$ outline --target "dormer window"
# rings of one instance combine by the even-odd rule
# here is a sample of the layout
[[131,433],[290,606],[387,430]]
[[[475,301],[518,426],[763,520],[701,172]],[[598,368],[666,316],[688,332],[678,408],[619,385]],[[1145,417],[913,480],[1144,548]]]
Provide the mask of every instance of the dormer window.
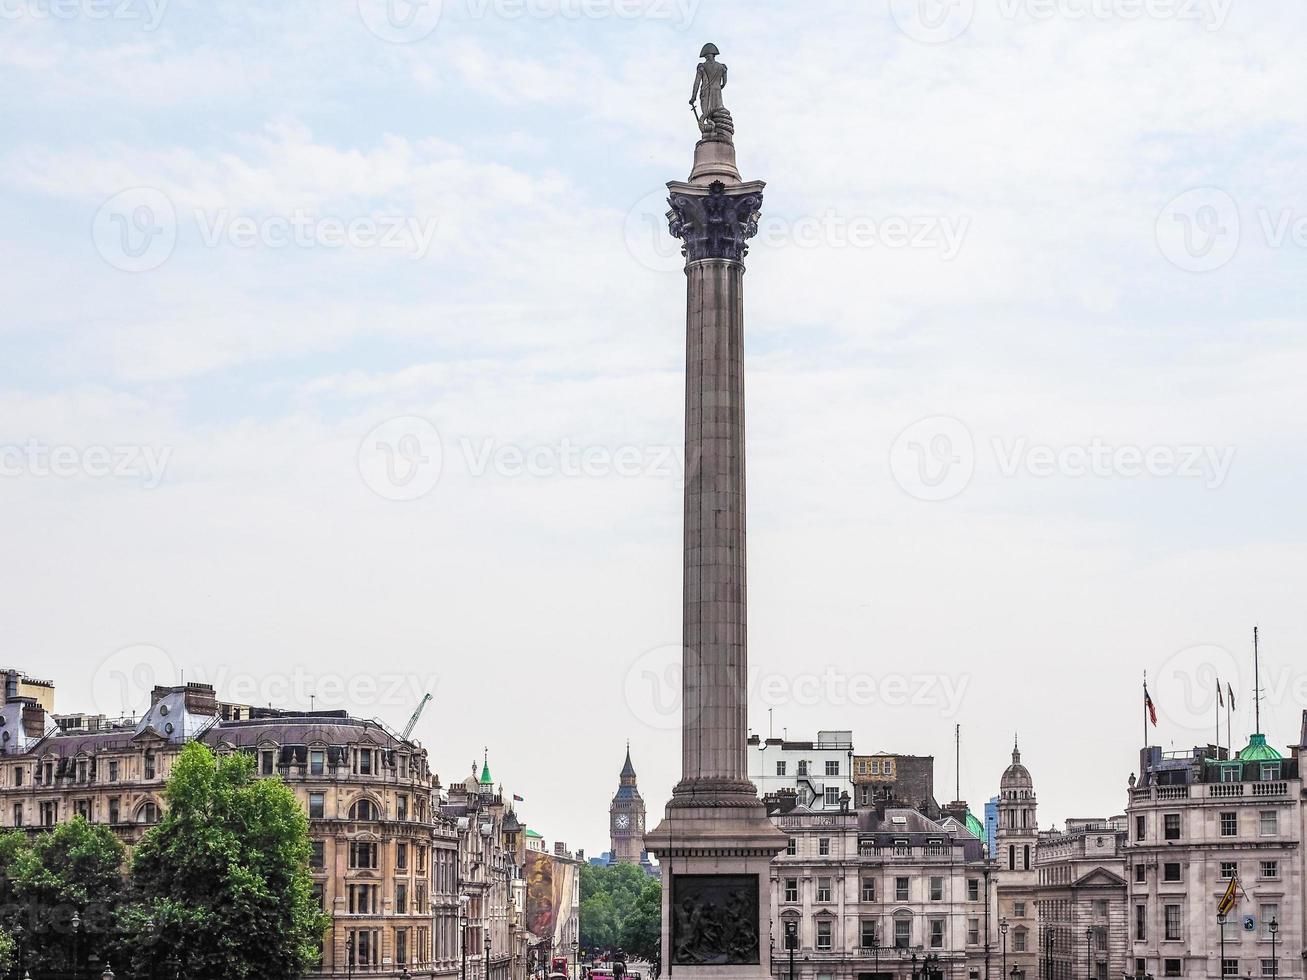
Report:
[[1278,781],[1281,777],[1281,764],[1278,762],[1266,762],[1261,764],[1261,781]]

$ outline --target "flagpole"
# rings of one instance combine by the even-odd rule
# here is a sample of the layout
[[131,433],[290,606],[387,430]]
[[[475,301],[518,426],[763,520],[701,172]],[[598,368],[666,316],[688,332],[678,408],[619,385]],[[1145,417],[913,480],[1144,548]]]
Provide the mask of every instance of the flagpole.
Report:
[[1216,718],[1216,739],[1214,747],[1217,759],[1219,759],[1220,739],[1220,719],[1221,707],[1223,703],[1223,697],[1220,687],[1219,676],[1216,679],[1216,687],[1218,695]]
[[1254,626],[1254,633],[1255,686],[1254,694],[1255,702],[1255,724],[1257,733],[1261,733],[1260,714],[1260,683],[1259,660],[1258,637],[1258,627]]
[[1143,743],[1142,748],[1146,751],[1148,747],[1148,738],[1147,734],[1148,718],[1148,702],[1147,673],[1146,668],[1143,673],[1143,693],[1144,695],[1142,707],[1143,715]]

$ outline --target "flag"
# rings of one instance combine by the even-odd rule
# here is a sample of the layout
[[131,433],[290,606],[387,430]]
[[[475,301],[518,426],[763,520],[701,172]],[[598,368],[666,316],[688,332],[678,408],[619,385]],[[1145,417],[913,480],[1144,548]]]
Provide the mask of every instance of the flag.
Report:
[[524,802],[524,798],[521,796],[513,793],[512,799],[516,802]]
[[1239,889],[1237,876],[1233,876],[1230,881],[1225,892],[1218,905],[1217,914],[1220,916],[1228,916],[1235,906],[1238,896]]
[[1234,692],[1233,693],[1232,687],[1228,681],[1227,684],[1227,689],[1229,696],[1231,710],[1237,710]]
[[1145,684],[1144,690],[1145,704],[1150,719],[1154,727],[1157,727],[1158,722],[1156,708]]
[[1224,707],[1224,697],[1219,680],[1219,676],[1216,679],[1216,688],[1218,696],[1218,704],[1220,707]]

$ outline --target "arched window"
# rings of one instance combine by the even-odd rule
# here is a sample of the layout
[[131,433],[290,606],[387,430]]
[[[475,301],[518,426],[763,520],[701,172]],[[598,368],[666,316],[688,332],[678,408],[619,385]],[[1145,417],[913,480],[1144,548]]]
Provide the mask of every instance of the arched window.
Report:
[[1015,845],[1009,845],[1009,869],[1016,870],[1016,854]]
[[153,801],[147,801],[138,808],[136,818],[136,822],[142,824],[154,824],[159,822],[160,816],[160,811],[158,805]]
[[349,814],[350,820],[365,821],[375,821],[379,819],[378,810],[377,806],[371,799],[363,798],[354,803],[350,810]]
[[1028,844],[1024,846],[1023,865],[1023,870],[1030,870],[1031,862],[1030,846]]

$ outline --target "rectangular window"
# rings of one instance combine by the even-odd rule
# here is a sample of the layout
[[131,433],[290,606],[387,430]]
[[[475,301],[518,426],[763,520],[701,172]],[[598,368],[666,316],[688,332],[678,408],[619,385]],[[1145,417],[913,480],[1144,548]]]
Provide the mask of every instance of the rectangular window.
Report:
[[826,760],[825,765],[825,776],[838,776],[840,771],[840,765],[838,760]]
[[776,761],[776,775],[780,777],[786,776],[787,763],[784,761]]
[[1237,877],[1238,871],[1238,863],[1231,861],[1222,861],[1220,864],[1220,879],[1227,881]]
[[797,763],[797,774],[801,777],[806,777],[808,774],[808,764],[806,760],[799,760]]
[[374,869],[378,868],[377,855],[377,846],[376,842],[356,841],[350,841],[349,865],[350,869]]
[[1147,940],[1146,917],[1146,905],[1136,905],[1135,910],[1135,940],[1141,942]]
[[1138,842],[1144,840],[1146,836],[1146,816],[1140,815],[1135,817],[1135,838]]
[[1264,879],[1279,879],[1279,869],[1278,860],[1262,860],[1260,863],[1260,877]]
[[320,910],[325,910],[325,885],[321,882],[313,882],[311,888],[311,893],[314,901]]
[[1135,879],[1136,883],[1145,883],[1147,867],[1142,863],[1135,866]]
[[260,771],[261,775],[268,776],[272,775],[274,771],[274,752],[270,750],[265,750],[260,753]]
[[879,938],[876,920],[872,919],[861,919],[860,944],[863,949],[870,949],[879,947]]
[[396,857],[395,864],[396,870],[407,870],[408,864],[408,846],[407,842],[396,842]]
[[864,903],[876,901],[876,878],[864,878],[861,881],[861,899]]
[[1262,940],[1269,941],[1271,937],[1270,924],[1274,921],[1279,925],[1278,920],[1279,904],[1264,904],[1260,906],[1259,917],[1260,937]]
[[974,902],[979,901],[981,897],[980,890],[980,881],[977,879],[968,879],[968,901]]
[[110,824],[116,824],[120,822],[120,798],[115,796],[108,799],[108,820]]
[[57,822],[57,809],[58,805],[56,801],[44,801],[40,804],[41,826],[54,826]]
[[394,908],[395,914],[400,915],[407,914],[408,904],[407,882],[400,881],[395,883],[395,897]]
[[397,794],[396,803],[397,820],[403,821],[407,821],[409,812],[408,803],[408,796],[405,794]]
[[818,852],[819,856],[829,856],[831,852],[830,847],[830,838],[819,838],[818,845]]
[[325,797],[323,793],[319,792],[310,792],[309,797],[308,816],[313,819],[320,819],[324,817],[325,807]]
[[1027,952],[1027,944],[1028,934],[1026,929],[1019,929],[1015,931],[1013,940],[1014,944],[1014,950],[1017,952]]
[[119,777],[119,763],[115,760],[111,760],[108,765],[108,775],[109,781],[114,782],[118,781]]
[[1024,918],[1026,915],[1026,902],[1014,902],[1013,911],[1014,916],[1018,918]]
[[77,767],[76,781],[79,783],[84,783],[88,781],[88,760],[78,760]]
[[967,943],[972,946],[979,945],[980,939],[980,919],[972,917],[967,920]]
[[827,806],[835,806],[839,805],[840,799],[840,795],[838,787],[834,786],[829,786],[825,788],[824,797],[824,801]]
[[1181,881],[1181,865],[1177,862],[1168,862],[1163,865],[1163,872],[1164,870],[1163,881],[1172,883]]
[[146,751],[144,757],[144,779],[151,780],[156,777],[156,757],[154,751]]
[[794,904],[799,901],[799,883],[797,878],[786,878],[784,886],[784,902]]
[[1177,813],[1173,813],[1164,815],[1164,840],[1177,840],[1181,839],[1181,816]]
[[911,945],[911,920],[906,918],[896,919],[894,924],[895,934],[895,947],[901,949],[908,949]]
[[817,922],[816,927],[816,948],[819,950],[830,950],[832,947],[832,922],[828,919],[822,919]]
[[90,820],[90,800],[77,800],[74,805],[76,814],[86,820]]
[[1222,977],[1239,977],[1239,963],[1238,959],[1224,959],[1222,962]]
[[1261,811],[1259,818],[1259,823],[1260,835],[1264,837],[1272,837],[1278,835],[1278,811],[1270,810],[1272,811]]
[[24,767],[20,766],[16,766],[14,769],[14,786],[19,787],[23,786],[24,771]]
[[1164,961],[1164,977],[1178,977],[1182,976],[1182,960],[1173,958],[1169,958]]
[[789,838],[787,843],[786,854],[789,856],[797,856],[797,839],[793,838]]
[[13,827],[21,827],[24,825],[23,814],[23,803],[15,803],[13,806]]
[[904,902],[909,900],[909,887],[910,879],[907,877],[895,877],[895,900],[899,902]]
[[827,877],[820,877],[817,879],[816,898],[816,902],[821,903],[831,903],[831,878]]
[[321,840],[311,840],[311,845],[310,868],[318,870],[325,868],[325,843]]
[[1275,781],[1281,779],[1281,768],[1280,763],[1276,762],[1264,763],[1261,766],[1261,781]]
[[1182,918],[1180,905],[1168,904],[1164,908],[1165,933],[1164,937],[1166,941],[1181,941],[1183,937],[1182,932]]
[[1261,975],[1264,977],[1275,977],[1279,975],[1279,971],[1277,968],[1277,962],[1273,959],[1261,959]]
[[315,775],[323,775],[325,771],[325,752],[322,750],[312,750],[310,753],[310,774]]
[[397,928],[395,931],[395,961],[396,965],[406,965],[408,962],[408,929]]
[[939,902],[943,900],[943,878],[940,876],[931,876],[929,892],[931,902]]
[[1233,837],[1237,836],[1238,830],[1238,814],[1234,812],[1222,812],[1220,815],[1220,834],[1224,837]]
[[936,949],[943,948],[944,942],[944,929],[945,923],[943,919],[931,919],[929,923],[929,943],[931,948]]

